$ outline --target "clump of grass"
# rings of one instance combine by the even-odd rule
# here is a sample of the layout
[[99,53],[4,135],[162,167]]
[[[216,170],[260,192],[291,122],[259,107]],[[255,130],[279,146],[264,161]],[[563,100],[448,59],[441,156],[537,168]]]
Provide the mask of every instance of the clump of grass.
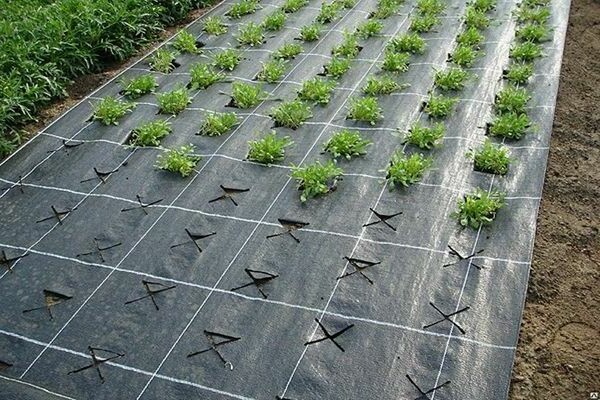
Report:
[[287,65],[287,61],[282,59],[272,59],[263,64],[262,68],[257,77],[258,80],[267,82],[272,83],[279,81],[284,75],[286,70]]
[[250,23],[240,25],[236,38],[240,45],[247,45],[252,47],[261,45],[264,40],[264,36],[263,29],[262,25],[257,24],[253,22],[248,22]]
[[220,16],[210,16],[205,19],[204,27],[203,25],[203,30],[210,35],[218,36],[226,33],[228,30],[227,26],[224,21]]
[[494,9],[496,5],[496,0],[474,0],[471,2],[471,6],[475,9],[482,12],[486,13]]
[[195,147],[191,144],[187,145],[184,145],[179,148],[170,149],[163,154],[160,154],[157,159],[156,167],[160,169],[180,174],[182,177],[186,177],[190,175],[201,158],[193,154]]
[[382,109],[379,105],[378,101],[376,97],[368,96],[370,97],[356,98],[351,99],[348,111],[347,118],[353,120],[367,122],[374,125],[383,118]]
[[229,16],[229,17],[234,19],[238,19],[245,15],[251,14],[256,12],[259,7],[259,3],[258,0],[241,0],[237,3],[232,5],[232,7],[227,11],[225,15]]
[[516,35],[517,38],[523,41],[533,42],[538,43],[549,39],[549,29],[546,25],[542,24],[532,23],[527,23],[517,30]]
[[357,1],[358,0],[333,0],[338,2],[342,8],[349,9],[353,8],[356,5]]
[[405,88],[410,85],[403,85],[396,82],[392,77],[384,75],[380,77],[370,76],[362,90],[364,94],[370,96],[383,95],[387,95],[396,92]]
[[334,159],[341,157],[343,157],[349,160],[353,157],[357,157],[365,155],[367,153],[367,149],[372,143],[372,142],[363,138],[358,132],[345,129],[335,133],[324,146],[324,151],[330,153]]
[[177,36],[173,43],[173,47],[180,52],[185,53],[196,54],[200,53],[200,49],[198,47],[196,38],[189,32],[183,29]]
[[543,55],[542,48],[539,44],[530,42],[525,42],[513,46],[510,50],[509,56],[513,59],[520,62],[530,62]]
[[310,24],[312,25],[307,25],[303,26],[300,30],[300,38],[302,41],[309,42],[315,41],[319,39],[321,35],[321,25],[317,24]]
[[169,92],[161,93],[156,95],[159,106],[159,113],[176,115],[183,111],[192,100],[186,88],[184,87],[179,87]]
[[524,113],[528,102],[531,98],[531,97],[527,90],[523,88],[519,88],[512,86],[508,86],[497,93],[495,101],[495,108],[498,113]]
[[408,53],[391,51],[386,49],[384,59],[382,64],[382,68],[384,71],[395,72],[406,72],[409,68],[410,54]]
[[162,120],[156,120],[144,124],[134,129],[132,132],[130,143],[136,146],[159,146],[161,142],[161,139],[169,135],[172,131],[171,125],[168,121]]
[[474,161],[474,169],[477,171],[494,174],[505,175],[508,171],[510,160],[509,152],[507,146],[497,145],[494,144],[487,138],[482,146],[476,150],[472,150],[467,153],[467,157]]
[[230,131],[238,122],[238,118],[236,114],[232,112],[226,113],[219,113],[215,112],[207,114],[204,121],[201,126],[198,134],[203,135],[214,137],[215,136],[220,136]]
[[129,80],[124,80],[121,82],[123,89],[121,93],[127,97],[131,99],[136,99],[146,94],[153,92],[158,85],[156,79],[153,75],[149,74],[145,74],[134,78]]
[[458,203],[458,210],[450,215],[454,218],[457,219],[460,225],[474,229],[478,229],[483,226],[491,224],[495,218],[497,211],[505,205],[504,194],[496,191],[488,192],[479,188],[472,193],[464,196]]
[[441,95],[430,94],[430,98],[426,101],[424,110],[430,117],[435,118],[444,118],[449,115],[453,107],[458,100],[454,98]]
[[409,30],[419,33],[423,33],[431,31],[433,27],[439,24],[439,19],[436,15],[432,14],[424,14],[422,15],[418,15],[413,18],[410,25]]
[[369,18],[378,19],[386,19],[393,15],[397,13],[403,1],[393,0],[380,0],[377,5],[377,9],[369,15]]
[[310,106],[309,106],[300,100],[294,100],[281,103],[280,105],[271,109],[270,115],[275,122],[276,126],[280,126],[295,129],[299,127],[307,120],[313,116]]
[[468,72],[460,68],[450,68],[444,71],[436,71],[434,79],[435,85],[440,89],[446,91],[455,90],[453,91],[461,90],[465,87],[466,81],[469,79],[470,75]]
[[255,141],[248,141],[249,149],[247,159],[256,162],[269,165],[283,160],[285,156],[285,149],[293,144],[293,141],[288,137],[277,137],[276,132],[272,131],[271,133],[267,134],[260,139]]
[[100,121],[103,125],[118,125],[118,120],[130,112],[135,108],[135,104],[123,101],[111,96],[108,96],[93,105],[93,114],[92,119]]
[[405,155],[400,149],[397,152],[393,154],[388,167],[385,171],[386,173],[386,178],[391,190],[398,187],[407,187],[420,181],[426,171],[432,164],[432,159],[428,158],[421,154],[413,154],[409,156]]
[[490,21],[486,13],[472,6],[468,6],[466,10],[464,23],[467,28],[471,28],[472,27],[478,29],[484,29],[488,27],[490,23]]
[[326,76],[330,76],[334,78],[339,78],[345,74],[351,67],[350,60],[343,58],[339,57],[335,57],[330,60],[328,64],[324,65],[324,72]]
[[505,114],[499,115],[488,125],[487,130],[490,135],[516,140],[521,139],[526,133],[531,124],[528,114],[506,113]]
[[411,127],[405,137],[405,142],[423,149],[429,150],[438,144],[440,140],[444,137],[445,131],[445,127],[441,122],[428,127],[416,122]]
[[287,17],[284,11],[277,10],[266,17],[261,24],[265,30],[270,31],[278,31],[282,29],[286,21]]
[[302,45],[295,43],[286,43],[279,48],[273,55],[274,58],[284,59],[288,60],[294,58],[303,51]]
[[441,0],[418,0],[416,6],[416,7],[420,14],[438,15],[443,12],[446,7],[445,3]]
[[518,22],[525,23],[529,22],[531,23],[542,24],[546,23],[549,18],[551,13],[548,7],[537,7],[525,6],[520,8],[516,13]]
[[234,49],[227,49],[222,51],[215,54],[214,57],[214,65],[222,70],[233,71],[241,61],[241,54]]
[[296,12],[302,8],[309,4],[309,0],[286,0],[282,6],[281,5],[281,10],[285,12],[286,13],[292,13]]
[[168,73],[172,71],[175,67],[175,60],[177,56],[177,53],[164,49],[158,49],[151,58],[149,63],[152,70],[163,73]]
[[407,33],[402,35],[394,37],[388,44],[388,49],[394,52],[405,52],[415,54],[422,54],[426,48],[426,44],[425,40],[415,33]]
[[370,19],[360,24],[357,28],[356,31],[357,36],[363,39],[368,39],[368,38],[376,36],[380,34],[384,27],[383,23],[377,20]]
[[512,63],[508,69],[503,72],[503,77],[513,84],[523,85],[527,83],[529,79],[533,74],[533,65],[529,63]]
[[470,27],[461,32],[457,37],[457,43],[462,45],[469,46],[476,46],[480,44],[485,38],[483,34],[475,27]]
[[453,63],[462,67],[468,67],[472,66],[475,60],[480,53],[471,46],[463,44],[458,44],[450,56],[450,59]]
[[327,194],[336,189],[337,181],[343,174],[343,170],[330,161],[324,165],[318,161],[305,167],[292,167],[291,177],[297,181],[298,189],[302,191],[299,199],[304,202],[311,198]]
[[232,91],[231,95],[233,106],[239,108],[244,109],[254,107],[256,106],[268,97],[268,93],[263,90],[261,84],[251,84],[243,82],[232,82]]
[[321,8],[319,13],[316,18],[316,21],[323,24],[329,23],[336,19],[340,10],[343,9],[339,2],[332,1],[328,3],[324,2],[321,4]]
[[350,58],[354,58],[357,56],[361,49],[356,36],[353,34],[348,32],[344,32],[344,38],[343,42],[333,48],[331,52],[334,56]]
[[214,70],[210,65],[198,63],[191,67],[190,72],[190,81],[188,85],[188,88],[195,90],[205,89],[216,83],[221,82],[225,78],[225,74],[219,71]]
[[312,102],[323,105],[329,103],[331,94],[335,86],[334,82],[317,77],[308,80],[304,81],[302,88],[298,93],[299,99],[308,102]]

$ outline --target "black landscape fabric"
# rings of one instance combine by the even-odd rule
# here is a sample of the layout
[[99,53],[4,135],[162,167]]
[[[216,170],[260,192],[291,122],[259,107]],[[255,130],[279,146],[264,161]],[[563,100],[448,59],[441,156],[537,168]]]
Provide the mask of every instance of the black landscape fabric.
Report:
[[[368,76],[378,71],[384,48],[391,36],[407,31],[415,2],[407,0],[398,14],[384,20],[383,35],[361,40],[362,50],[339,82],[328,105],[312,107],[314,116],[297,129],[275,128],[279,135],[293,139],[282,163],[269,167],[246,161],[248,143],[273,129],[270,110],[282,100],[294,99],[302,81],[320,73],[346,30],[353,31],[378,4],[372,0],[362,0],[340,12],[339,18],[325,25],[320,41],[298,42],[299,28],[314,21],[321,4],[316,0],[289,16],[282,31],[267,34],[264,45],[241,49],[245,58],[228,76],[229,80],[192,93],[193,102],[171,121],[174,132],[162,140],[161,148],[128,146],[130,131],[145,122],[161,119],[154,93],[140,97],[134,110],[112,127],[91,120],[92,104],[110,95],[119,96],[121,79],[150,73],[158,78],[158,94],[188,83],[191,64],[205,61],[221,48],[236,47],[237,25],[261,21],[282,3],[263,1],[257,13],[230,20],[228,34],[210,37],[201,31],[207,16],[223,15],[232,5],[223,2],[187,28],[204,43],[203,54],[177,56],[178,67],[169,74],[150,72],[149,55],[60,117],[0,166],[0,398],[5,399],[402,399],[506,399],[525,295],[547,156],[570,2],[555,0],[551,3],[552,40],[543,43],[544,57],[535,62],[535,73],[528,86],[533,96],[528,112],[535,126],[520,142],[506,142],[514,161],[504,178],[476,172],[464,153],[484,141],[486,123],[492,119],[494,95],[500,88],[515,30],[515,1],[502,1],[488,14],[494,22],[486,29],[482,55],[470,69],[475,75],[461,92],[454,113],[447,118],[444,143],[431,151],[433,166],[417,184],[390,192],[384,171],[393,153],[404,146],[399,134],[422,116],[421,105],[432,85],[435,69],[443,69],[461,25],[466,1],[450,0],[435,30],[424,34],[428,49],[412,57],[409,70],[399,77],[411,87],[379,99],[385,118],[374,126],[345,119],[350,98],[358,96]],[[303,203],[289,166],[330,160],[322,145],[342,127],[358,130],[373,143],[365,157],[337,163],[345,172],[335,191]],[[251,81],[276,49],[285,43],[300,43],[304,51],[289,62],[283,82],[263,85],[273,96],[252,109],[240,110],[228,107],[231,80]],[[463,195],[476,187],[493,187],[506,192],[506,203],[491,225],[480,230],[464,229],[450,215]],[[157,156],[167,149],[191,143],[202,159],[187,178],[155,168]],[[207,111],[237,112],[243,122],[231,132],[217,137],[196,135]]]

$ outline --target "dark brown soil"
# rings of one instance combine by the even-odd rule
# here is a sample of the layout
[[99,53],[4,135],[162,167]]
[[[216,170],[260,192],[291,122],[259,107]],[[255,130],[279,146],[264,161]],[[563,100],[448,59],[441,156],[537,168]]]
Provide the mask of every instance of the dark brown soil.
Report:
[[600,164],[600,2],[596,0],[572,0],[570,20],[568,29],[546,179],[538,223],[532,269],[512,382],[510,400],[540,399],[577,400],[591,399],[590,392],[600,390]]

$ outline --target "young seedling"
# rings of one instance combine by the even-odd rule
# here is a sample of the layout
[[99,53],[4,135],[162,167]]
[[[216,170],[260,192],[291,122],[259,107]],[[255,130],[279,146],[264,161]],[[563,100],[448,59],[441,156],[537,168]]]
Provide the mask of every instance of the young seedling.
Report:
[[194,147],[191,143],[190,145],[184,145],[179,148],[170,149],[163,154],[159,155],[157,159],[156,167],[160,169],[180,174],[182,177],[186,177],[190,175],[201,158],[201,157],[193,155]]
[[311,103],[314,103],[323,105],[328,103],[332,92],[335,86],[334,82],[317,77],[304,81],[302,88],[298,93],[298,98],[303,101]]
[[474,168],[476,171],[500,175],[505,175],[508,171],[510,160],[509,152],[507,146],[497,145],[494,144],[487,138],[482,146],[476,150],[469,151],[466,156],[474,161]]
[[466,10],[464,23],[467,28],[471,28],[471,27],[482,30],[488,27],[490,23],[490,21],[485,12],[479,10],[472,6],[468,6]]
[[257,76],[258,80],[270,83],[274,83],[280,80],[285,74],[287,66],[287,61],[282,59],[272,59],[263,64],[262,69]]
[[356,5],[357,1],[358,0],[333,0],[338,2],[342,8],[349,9],[351,9]]
[[488,125],[487,130],[490,135],[516,140],[520,139],[526,134],[528,129],[532,125],[527,114],[505,113],[507,114],[498,115],[493,122]]
[[473,0],[471,4],[472,7],[477,10],[486,13],[492,10],[496,7],[496,0]]
[[539,44],[530,42],[525,42],[516,45],[511,48],[509,55],[511,58],[519,62],[530,62],[535,60],[543,55],[542,48]]
[[387,181],[391,190],[400,187],[407,187],[420,181],[426,171],[432,164],[432,159],[426,157],[421,154],[413,154],[409,156],[405,155],[401,150],[399,150],[393,154],[388,167],[385,171]]
[[321,35],[321,25],[317,24],[310,24],[312,25],[307,25],[303,26],[300,30],[300,38],[302,41],[309,42],[315,41],[319,39]]
[[192,100],[186,88],[184,87],[179,87],[169,92],[160,93],[156,95],[159,106],[159,112],[163,114],[169,114],[176,115],[183,111]]
[[367,39],[371,37],[378,36],[384,28],[384,24],[377,20],[373,19],[369,19],[358,26],[356,30],[356,34],[363,39]]
[[273,55],[274,58],[284,59],[286,60],[293,59],[304,50],[301,45],[296,43],[286,43],[277,50]]
[[130,142],[132,145],[139,146],[159,146],[161,142],[161,139],[169,135],[172,131],[171,125],[168,121],[162,120],[157,120],[146,123],[133,130]]
[[190,72],[190,81],[187,87],[192,90],[198,90],[205,89],[216,83],[221,82],[225,78],[225,74],[219,71],[214,70],[210,65],[198,63],[191,67]]
[[520,114],[525,112],[527,104],[531,97],[527,90],[523,88],[519,88],[512,86],[508,86],[497,93],[495,101],[495,108],[497,112],[501,114],[508,113],[516,113]]
[[129,80],[123,80],[121,83],[123,89],[121,93],[130,99],[136,99],[146,94],[152,93],[158,85],[155,77],[150,74],[145,74],[147,75],[142,75]]
[[426,101],[424,111],[428,114],[430,118],[444,118],[450,114],[454,105],[458,101],[456,98],[448,97],[441,95],[430,94],[430,98]]
[[232,91],[231,95],[232,101],[232,106],[243,109],[251,108],[256,106],[268,97],[268,93],[263,90],[261,84],[252,84],[241,82],[232,82]]
[[237,41],[242,45],[247,45],[252,47],[261,45],[264,41],[264,35],[262,25],[257,24],[253,22],[248,23],[240,26],[236,37]]
[[455,91],[462,90],[465,86],[467,80],[469,79],[470,75],[468,72],[460,68],[450,68],[444,71],[436,71],[434,79],[435,85],[440,89],[444,91],[448,91],[452,90]]
[[451,55],[450,54],[449,60],[455,64],[462,67],[468,67],[472,66],[475,60],[480,53],[472,47],[464,44],[460,44],[456,46],[456,47]]
[[259,2],[256,0],[241,0],[235,4],[227,11],[225,15],[229,16],[229,17],[234,19],[238,19],[245,15],[251,14],[256,12],[259,7]]
[[328,64],[324,65],[324,73],[326,76],[330,76],[337,79],[344,75],[351,67],[350,60],[345,58],[335,57],[330,60]]
[[206,18],[203,29],[207,34],[217,36],[224,34],[228,31],[227,26],[224,21],[220,16],[210,16]]
[[336,46],[331,50],[332,55],[339,57],[354,58],[357,56],[361,49],[356,36],[348,32],[344,32],[344,38],[343,42]]
[[497,211],[505,205],[504,194],[496,191],[488,192],[482,189],[478,188],[473,193],[466,195],[458,201],[458,210],[450,215],[454,218],[457,219],[461,226],[465,227],[469,227],[473,229],[478,229],[483,226],[488,225],[495,219]]
[[373,143],[370,141],[362,138],[359,132],[344,129],[334,134],[324,146],[324,151],[330,153],[334,159],[341,157],[343,157],[349,160],[353,157],[357,157],[365,155],[367,152],[367,148]]
[[513,84],[518,85],[523,85],[527,83],[529,79],[533,74],[533,65],[528,63],[512,63],[508,69],[503,72],[503,77]]
[[388,49],[394,52],[405,52],[415,54],[422,54],[426,48],[426,44],[425,40],[415,33],[407,33],[400,36],[397,36],[392,39],[391,40],[388,45]]
[[459,34],[457,38],[457,43],[462,45],[474,47],[472,46],[478,46],[485,39],[484,35],[480,33],[478,29],[474,27],[469,27]]
[[281,6],[281,10],[285,12],[286,13],[292,13],[296,12],[302,8],[309,4],[309,0],[285,0],[284,4]]
[[369,18],[373,19],[384,20],[397,13],[399,7],[395,5],[388,5],[390,4],[383,5],[380,3],[377,9],[370,13]]
[[236,114],[232,112],[228,113],[218,113],[216,112],[207,114],[204,121],[201,126],[199,133],[201,135],[212,136],[220,136],[230,131],[234,126],[238,124],[238,118]]
[[299,127],[307,120],[313,116],[310,106],[309,106],[300,100],[295,100],[291,101],[283,102],[276,107],[272,108],[269,114],[275,122],[276,126],[280,126],[295,129]]
[[327,194],[336,189],[337,181],[343,174],[343,170],[335,165],[335,163],[330,161],[324,165],[318,161],[305,167],[292,167],[291,177],[297,181],[298,185],[298,189],[302,191],[299,199],[305,203],[308,199]]
[[222,70],[233,71],[241,61],[241,54],[237,51],[233,49],[227,49],[222,51],[215,54],[214,57],[214,65]]
[[288,137],[277,137],[276,132],[272,131],[271,133],[267,134],[260,139],[255,141],[248,141],[249,150],[247,157],[248,160],[268,165],[284,160],[285,154],[285,149],[293,144],[293,141]]
[[370,76],[367,81],[365,85],[362,89],[363,93],[368,96],[387,95],[401,90],[409,86],[408,84],[400,84],[395,81],[392,77],[385,75],[378,78],[374,76]]
[[386,49],[384,59],[382,65],[382,69],[385,71],[398,73],[408,71],[409,67],[410,55],[409,53],[397,52]]
[[525,23],[529,22],[539,24],[545,24],[550,17],[551,13],[548,7],[529,7],[525,6],[520,8],[516,13],[518,22]]
[[319,13],[316,18],[316,21],[323,24],[329,23],[336,19],[339,11],[343,8],[342,7],[339,2],[333,1],[329,3],[323,2]]
[[176,67],[175,60],[178,54],[164,49],[158,49],[152,57],[149,63],[152,70],[163,73],[168,73],[172,71]]
[[177,36],[173,43],[173,47],[177,50],[182,53],[198,54],[200,51],[196,38],[192,34],[185,30],[182,30]]
[[377,98],[370,96],[372,97],[355,98],[351,99],[347,116],[347,119],[358,121],[367,122],[372,125],[374,125],[383,118],[382,108],[379,105]]
[[527,23],[527,24],[518,29],[516,33],[516,37],[521,40],[524,41],[539,43],[548,40],[550,35],[548,27],[546,25],[534,23]]
[[272,13],[266,17],[262,23],[263,28],[268,31],[278,31],[282,29],[286,21],[287,17],[284,11],[279,10]]
[[103,125],[118,125],[118,120],[135,108],[135,104],[123,101],[111,96],[109,96],[92,105],[93,109],[93,115],[91,119],[100,121]]
[[441,13],[445,10],[446,6],[443,0],[418,0],[416,6],[416,7],[420,14],[424,15],[426,14],[433,15],[437,15]]
[[412,125],[405,138],[405,142],[418,147],[421,149],[428,150],[438,145],[439,141],[444,137],[445,131],[445,126],[441,123],[433,124],[435,125],[429,127],[421,125],[418,121]]
[[425,14],[416,16],[411,20],[411,24],[409,30],[419,33],[423,33],[431,31],[433,27],[439,24],[439,19],[436,15],[432,14]]

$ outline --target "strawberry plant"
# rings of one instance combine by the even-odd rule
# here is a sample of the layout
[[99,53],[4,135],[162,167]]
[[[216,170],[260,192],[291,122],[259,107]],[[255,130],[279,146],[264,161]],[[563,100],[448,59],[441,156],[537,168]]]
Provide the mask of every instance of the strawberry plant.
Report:
[[505,138],[518,140],[524,136],[531,125],[531,123],[527,114],[507,113],[496,116],[493,122],[488,124],[487,129],[488,133],[491,135]]
[[214,65],[222,70],[233,71],[241,61],[241,54],[237,51],[233,49],[227,49],[222,51],[215,54],[214,57]]
[[466,195],[458,201],[458,210],[450,216],[457,219],[460,225],[464,227],[469,227],[473,229],[478,229],[483,226],[488,225],[495,219],[497,211],[505,205],[504,194],[496,191],[488,192],[478,188],[473,193]]
[[543,55],[542,48],[539,44],[530,42],[525,42],[513,46],[510,50],[509,56],[513,59],[520,62],[530,62]]
[[424,14],[422,15],[418,15],[413,18],[410,25],[409,30],[419,33],[423,33],[431,31],[435,25],[436,26],[440,22],[438,17],[433,14]]
[[361,49],[356,36],[348,32],[344,32],[344,38],[343,42],[336,46],[331,50],[332,55],[340,57],[353,58],[357,56]]
[[534,23],[527,23],[518,29],[516,33],[517,38],[523,41],[533,42],[538,43],[549,39],[550,33],[548,28],[546,25]]
[[476,171],[501,175],[505,175],[508,171],[510,160],[509,152],[507,147],[493,144],[488,138],[482,146],[476,150],[472,150],[467,153],[466,156],[474,161],[474,168]]
[[339,57],[335,57],[330,60],[328,64],[324,65],[324,72],[326,76],[330,76],[337,79],[344,75],[351,67],[350,61],[348,59]]
[[357,36],[363,39],[367,39],[371,37],[378,36],[384,28],[384,23],[374,19],[370,19],[357,26],[356,32]]
[[165,114],[169,114],[176,115],[183,111],[192,100],[186,88],[184,87],[179,87],[169,92],[161,93],[156,95],[159,106],[159,112]]
[[519,114],[524,113],[528,102],[532,98],[525,88],[519,88],[512,86],[508,86],[497,93],[495,101],[495,108],[498,113],[517,113]]
[[479,52],[469,45],[460,44],[455,47],[453,52],[450,56],[450,61],[461,67],[468,67],[472,66],[475,60],[479,54]]
[[466,8],[464,23],[467,28],[485,29],[489,26],[490,22],[489,18],[487,17],[486,13],[472,6]]
[[152,70],[163,73],[168,73],[172,71],[176,67],[175,60],[178,54],[164,49],[158,49],[151,58],[149,63]]
[[231,8],[227,11],[225,15],[229,16],[229,17],[234,19],[238,19],[245,15],[251,14],[256,12],[259,7],[259,0],[241,0],[237,3],[233,4]]
[[293,141],[288,137],[277,137],[276,132],[272,131],[271,133],[267,134],[260,139],[255,141],[248,141],[249,149],[247,159],[256,162],[269,165],[283,160],[285,156],[285,149],[293,144]]
[[304,81],[303,84],[302,89],[298,92],[298,96],[300,100],[308,102],[312,102],[323,105],[328,103],[330,99],[331,94],[335,86],[335,83],[318,77],[316,77],[309,80]]
[[307,25],[303,26],[300,30],[300,38],[302,41],[309,42],[316,41],[320,38],[321,34],[321,25],[317,24],[310,24],[312,25]]
[[444,71],[436,71],[434,78],[435,86],[444,91],[455,90],[453,91],[461,90],[465,87],[466,81],[469,79],[470,75],[468,72],[460,68],[450,68]]
[[216,83],[221,82],[225,78],[225,74],[219,71],[214,70],[210,65],[199,63],[192,65],[190,72],[190,81],[187,88],[194,90],[198,90],[205,89]]
[[443,12],[446,6],[443,0],[417,0],[416,7],[419,13],[423,15],[437,15]]
[[236,37],[237,41],[242,45],[247,45],[252,47],[261,45],[264,40],[264,35],[262,26],[253,22],[248,23],[240,26]]
[[522,85],[527,83],[529,79],[533,74],[533,65],[528,63],[512,63],[508,69],[503,72],[503,77],[513,84],[518,85]]
[[348,111],[347,118],[353,120],[367,122],[374,125],[383,118],[382,110],[376,97],[364,97],[362,98],[355,98],[351,99]]
[[261,24],[264,29],[268,31],[278,31],[282,29],[286,21],[287,17],[284,11],[279,10],[272,13],[265,18]]
[[201,126],[198,134],[202,135],[211,136],[220,136],[230,131],[234,126],[238,124],[238,118],[236,114],[232,112],[228,113],[220,113],[214,112],[206,115],[205,119]]
[[286,13],[293,13],[298,11],[302,8],[309,4],[309,0],[285,0],[284,4],[281,6],[281,10],[285,12]]
[[159,120],[146,123],[133,130],[130,142],[132,145],[139,146],[159,146],[161,142],[161,139],[169,135],[172,131],[170,123],[164,120]]
[[93,113],[92,119],[100,121],[103,125],[118,125],[118,120],[130,112],[135,108],[135,104],[123,101],[111,96],[109,96],[92,105]]
[[426,171],[432,164],[432,159],[426,157],[421,154],[413,154],[409,156],[405,155],[400,149],[393,154],[388,167],[385,171],[387,181],[391,190],[401,186],[403,187],[407,187],[420,181]]
[[210,16],[205,19],[203,29],[207,34],[216,36],[220,35],[225,34],[228,30],[227,26],[223,20],[220,16]]
[[426,48],[426,44],[425,40],[415,33],[407,33],[402,35],[394,37],[389,43],[387,49],[394,52],[405,52],[415,54],[422,54]]
[[470,27],[461,32],[457,37],[457,43],[462,45],[469,46],[476,46],[482,43],[485,38],[476,27]]
[[338,15],[338,13],[342,8],[339,2],[333,1],[329,3],[323,2],[319,13],[316,18],[316,21],[323,24],[329,23],[336,19]]
[[251,108],[256,106],[268,97],[268,93],[263,90],[261,84],[252,84],[241,82],[232,82],[232,90],[231,97],[233,106],[242,109]]
[[394,72],[405,72],[409,70],[410,53],[397,52],[386,50],[381,68],[385,71]]
[[302,45],[295,43],[286,43],[277,50],[273,55],[274,58],[284,59],[287,60],[295,58],[299,54],[303,51]]
[[123,89],[121,93],[127,97],[131,99],[136,99],[146,94],[152,93],[158,85],[156,79],[153,75],[149,74],[145,74],[134,78],[129,80],[123,80],[121,83]]
[[363,93],[368,96],[387,95],[401,90],[409,86],[408,84],[400,84],[395,81],[392,77],[385,75],[380,77],[370,76],[367,80],[366,84],[362,89]]
[[275,122],[276,126],[280,126],[295,129],[299,127],[307,120],[313,116],[310,106],[309,106],[300,100],[295,100],[291,101],[283,102],[276,107],[272,108],[269,115],[272,117]]
[[411,127],[405,137],[405,142],[418,147],[421,149],[430,149],[437,145],[444,136],[445,132],[445,127],[441,122],[428,127],[416,122]]
[[274,59],[262,64],[262,68],[257,77],[258,80],[270,83],[278,82],[285,74],[287,66],[287,61],[283,59]]
[[200,49],[198,47],[197,40],[192,34],[185,30],[182,30],[177,36],[173,43],[173,47],[180,52],[185,53],[196,54],[200,53]]
[[432,118],[444,118],[449,115],[453,107],[458,100],[456,98],[448,97],[441,95],[430,94],[429,99],[425,103],[424,111]]
[[160,169],[180,174],[182,177],[186,177],[190,175],[201,158],[201,157],[193,155],[194,147],[191,143],[190,145],[184,145],[179,148],[170,149],[163,154],[159,155],[157,159],[156,167]]
[[298,189],[302,191],[299,199],[305,203],[308,199],[327,194],[335,190],[338,180],[343,174],[343,170],[330,161],[324,165],[317,161],[305,167],[292,167],[291,177],[297,181]]
[[367,152],[367,148],[373,143],[363,138],[358,132],[345,129],[334,134],[326,143],[324,147],[324,151],[330,153],[334,159],[341,157],[343,157],[349,160],[353,157],[364,156]]

